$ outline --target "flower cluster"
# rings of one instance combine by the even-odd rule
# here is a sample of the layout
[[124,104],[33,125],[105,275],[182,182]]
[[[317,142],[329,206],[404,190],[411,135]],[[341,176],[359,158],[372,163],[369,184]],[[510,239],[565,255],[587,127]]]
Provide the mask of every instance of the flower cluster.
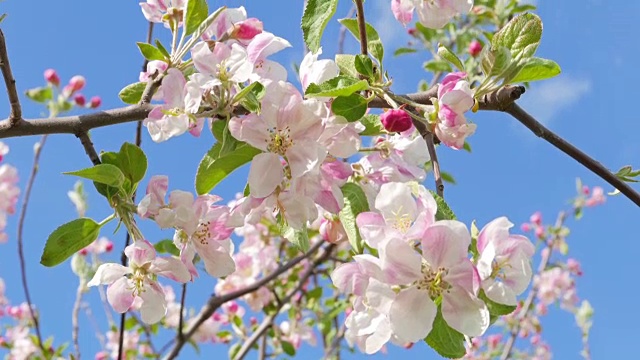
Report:
[[441,28],[449,22],[451,18],[458,14],[465,14],[469,12],[473,6],[473,0],[432,0],[428,1],[416,0],[391,0],[391,6],[392,12],[398,21],[405,25],[411,21],[413,16],[413,12],[416,11],[421,23],[428,28]]
[[444,319],[450,327],[468,336],[481,336],[489,325],[489,314],[486,304],[478,297],[481,289],[492,302],[515,306],[517,296],[525,290],[531,278],[530,260],[533,253],[533,246],[527,238],[508,234],[513,225],[505,218],[498,218],[484,227],[477,237],[476,260],[472,259],[469,253],[472,237],[464,224],[454,220],[436,220],[437,205],[431,194],[422,185],[391,182],[382,185],[374,204],[376,211],[361,213],[356,219],[363,239],[370,247],[377,250],[379,257],[366,254],[354,256],[354,261],[340,266],[331,274],[334,285],[343,291],[354,295],[352,311],[346,319],[346,338],[367,353],[376,353],[390,340],[397,344],[412,343],[423,339],[431,332],[437,313],[441,312]]
[[20,192],[18,185],[19,180],[17,170],[15,167],[5,163],[1,163],[4,158],[9,152],[9,147],[0,141],[0,243],[3,243],[7,241],[7,235],[5,232],[6,224],[8,215],[13,215],[16,210],[16,205]]

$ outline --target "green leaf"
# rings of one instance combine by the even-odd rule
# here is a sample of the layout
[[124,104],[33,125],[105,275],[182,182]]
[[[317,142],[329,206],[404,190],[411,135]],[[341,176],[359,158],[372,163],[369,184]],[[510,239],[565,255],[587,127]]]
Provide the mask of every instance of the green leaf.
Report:
[[116,166],[109,164],[100,164],[93,167],[75,171],[62,173],[66,175],[73,175],[91,180],[103,184],[119,188],[124,184],[125,177],[121,170]]
[[88,218],[80,218],[74,220],[59,227],[50,234],[47,240],[41,259],[40,263],[45,266],[50,267],[60,264],[75,253],[92,243],[98,237],[101,226],[92,219]]
[[399,48],[394,51],[394,56],[397,56],[405,54],[414,53],[418,51],[416,49],[403,47],[404,48]]
[[362,117],[359,121],[365,126],[365,130],[359,134],[362,136],[375,136],[387,133],[380,120],[379,115],[367,114]]
[[368,103],[366,99],[359,94],[355,93],[347,96],[339,96],[335,98],[331,104],[331,108],[334,114],[337,115],[342,116],[348,120],[346,121],[352,122],[356,121],[363,117],[366,113],[368,108]]
[[196,191],[199,195],[205,194],[209,192],[221,181],[239,167],[251,161],[255,155],[261,153],[261,151],[247,144],[243,144],[239,146],[233,151],[223,156],[217,156],[221,148],[217,143],[203,158],[198,167],[195,183]]
[[490,314],[497,317],[510,314],[518,308],[515,306],[506,305],[497,303],[489,299],[484,292],[485,291],[481,289],[478,297],[486,304]]
[[361,254],[363,250],[363,242],[356,223],[356,217],[363,212],[369,211],[369,205],[365,194],[361,187],[354,183],[347,183],[341,188],[344,198],[344,208],[339,212],[339,217],[347,235],[350,243],[352,247],[357,254]]
[[137,104],[141,101],[142,94],[146,86],[146,82],[139,82],[128,85],[120,91],[118,95],[121,100],[125,103],[130,104]]
[[101,157],[103,164],[109,164],[118,167],[126,178],[130,181],[131,185],[134,185],[140,182],[145,176],[147,168],[147,158],[143,150],[139,147],[126,141],[121,147],[119,153],[111,152],[106,152],[101,154]]
[[265,94],[266,90],[264,86],[258,82],[255,82],[246,87],[251,89],[245,94],[241,101],[241,105],[246,109],[252,112],[259,112],[261,108],[261,100]]
[[561,73],[561,70],[558,64],[551,60],[535,57],[527,59],[520,71],[514,78],[509,81],[509,83],[517,83],[537,81],[554,77]]
[[[181,59],[200,39],[202,35],[211,25],[217,18],[226,8],[225,6],[222,6],[205,18],[196,28],[191,37],[181,49],[178,52],[174,57]],[[207,1],[205,0],[199,0],[202,1]]]
[[335,60],[336,64],[340,70],[341,74],[349,77],[356,78],[358,77],[358,73],[355,66],[355,55],[341,54],[335,55]]
[[26,96],[30,99],[36,102],[40,103],[44,103],[53,99],[53,92],[51,88],[49,87],[40,87],[38,88],[30,89],[26,91]]
[[206,0],[189,0],[186,7],[186,11],[184,14],[184,36],[194,33],[207,17],[209,12],[207,2]]
[[355,67],[357,72],[369,78],[374,78],[374,67],[373,62],[370,57],[365,55],[360,54],[356,55],[355,62]]
[[443,181],[448,183],[455,184],[456,184],[456,182],[453,176],[447,172],[441,171],[440,174]]
[[431,190],[428,190],[432,195],[436,201],[437,205],[436,220],[456,220],[456,217],[454,213],[450,208],[444,199],[435,192]]
[[[367,47],[369,52],[372,56],[378,60],[379,64],[381,64],[384,56],[384,50],[383,45],[377,32],[374,27],[367,23],[366,27]],[[358,41],[360,40],[358,24],[356,19],[349,18],[339,19],[340,23],[345,26]]]
[[487,63],[488,68],[487,73],[486,71],[487,76],[497,76],[504,72],[511,63],[511,53],[508,48],[504,47],[493,48],[489,51],[485,53],[482,61]]
[[465,141],[463,148],[466,151],[470,153],[472,152],[472,151],[471,147],[469,143]]
[[282,350],[288,355],[292,357],[295,356],[296,352],[296,350],[295,348],[290,342],[286,341],[281,341]]
[[462,71],[466,71],[461,61],[450,49],[445,46],[441,44],[440,44],[438,48],[438,55],[442,58],[450,63]]
[[172,255],[179,256],[179,251],[172,240],[168,239],[164,239],[154,244],[154,246],[155,250],[159,253],[167,253]]
[[452,70],[451,65],[447,62],[443,60],[430,60],[422,64],[426,71],[427,70],[433,72],[451,72]]
[[458,359],[463,357],[466,352],[464,344],[464,335],[449,326],[442,316],[440,305],[433,323],[433,328],[425,340],[427,344],[443,357],[451,359]]
[[170,59],[170,55],[166,48],[165,48],[159,40],[155,40],[155,42],[156,46],[166,59]]
[[282,236],[297,247],[300,251],[304,252],[308,251],[310,247],[310,243],[308,235],[308,231],[305,223],[303,229],[299,230],[293,228],[286,224],[281,219],[281,230]]
[[323,32],[331,18],[332,18],[336,11],[338,0],[308,0],[301,21],[301,28],[303,32],[303,37],[306,44],[314,55],[318,51]]
[[493,48],[497,48],[503,46],[510,50],[514,59],[522,57],[524,58],[533,56],[540,42],[543,28],[541,19],[537,15],[529,13],[525,13],[515,17],[510,21],[499,31],[492,37],[491,44]]
[[160,50],[156,47],[150,44],[141,42],[137,42],[140,51],[144,57],[146,59],[151,61],[156,60],[166,61],[166,58],[162,51]]
[[368,82],[364,80],[360,80],[349,76],[340,75],[326,81],[319,85],[312,83],[306,88],[305,95],[308,97],[330,97],[347,96],[360,91],[367,90],[369,87]]

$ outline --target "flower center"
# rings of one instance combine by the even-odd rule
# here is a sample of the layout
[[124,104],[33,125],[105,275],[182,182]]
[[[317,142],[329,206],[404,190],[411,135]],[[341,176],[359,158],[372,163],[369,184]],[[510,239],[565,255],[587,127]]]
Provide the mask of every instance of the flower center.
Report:
[[492,272],[490,276],[493,279],[505,280],[506,279],[506,275],[505,268],[511,266],[507,264],[507,261],[503,261],[501,262],[496,259],[494,259],[492,263]]
[[208,244],[208,240],[212,237],[211,235],[210,226],[209,228],[210,223],[208,220],[207,222],[201,223],[199,225],[197,229],[193,235],[193,237],[203,245],[207,245]]
[[267,146],[267,151],[275,153],[284,156],[287,150],[293,145],[293,141],[290,135],[290,129],[287,125],[284,129],[278,130],[274,128],[269,130],[270,136],[269,142]]
[[148,268],[150,265],[150,263],[147,263],[140,267],[132,266],[133,273],[130,275],[130,279],[132,282],[134,287],[133,291],[135,295],[139,296],[144,290],[144,286],[145,280],[149,279],[151,274],[148,272]]
[[400,207],[397,211],[393,211],[393,217],[391,220],[392,224],[390,225],[394,228],[405,235],[412,225],[412,219],[410,215],[406,213],[402,213],[402,208]]
[[441,267],[434,270],[429,266],[423,263],[422,270],[423,278],[417,281],[415,285],[418,290],[424,290],[428,292],[430,297],[434,299],[440,296],[443,292],[448,292],[451,286],[442,278],[448,274],[448,269]]

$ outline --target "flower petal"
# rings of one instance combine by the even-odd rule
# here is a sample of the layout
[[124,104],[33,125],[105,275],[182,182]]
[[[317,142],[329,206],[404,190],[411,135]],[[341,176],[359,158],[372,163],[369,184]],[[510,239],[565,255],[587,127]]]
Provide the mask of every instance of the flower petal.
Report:
[[395,335],[399,337],[401,341],[413,343],[425,338],[430,332],[433,326],[433,322],[437,313],[437,308],[434,302],[430,298],[427,292],[421,291],[414,287],[411,287],[400,292],[391,306],[389,314],[392,329]]

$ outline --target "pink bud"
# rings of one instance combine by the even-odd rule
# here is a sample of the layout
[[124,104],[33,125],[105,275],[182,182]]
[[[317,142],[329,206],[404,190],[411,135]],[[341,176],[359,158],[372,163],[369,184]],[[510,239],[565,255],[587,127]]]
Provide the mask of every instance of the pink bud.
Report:
[[402,132],[408,130],[412,125],[412,120],[409,114],[405,111],[401,109],[392,109],[387,111],[380,116],[380,120],[387,131],[392,132]]
[[408,30],[407,28],[407,33],[411,36],[416,36],[417,31],[416,28],[409,28]]
[[240,40],[251,40],[257,35],[263,32],[263,23],[259,20],[255,18],[250,18],[243,21],[239,22],[234,25],[233,37]]
[[536,225],[540,225],[542,220],[542,216],[541,212],[538,211],[531,215],[530,220],[530,222],[536,224]]
[[44,73],[44,77],[46,81],[56,86],[60,86],[60,79],[57,73],[54,69],[46,69]]
[[74,102],[79,106],[84,106],[86,102],[84,95],[80,94],[76,94],[74,97]]
[[580,276],[583,274],[580,263],[576,260],[572,258],[569,258],[567,261],[567,266],[570,271],[578,276]]
[[88,252],[87,248],[84,248],[79,251],[80,255],[85,256],[89,253]]
[[536,227],[535,232],[534,232],[536,237],[540,238],[544,237],[545,233],[544,229],[541,227]]
[[231,302],[228,306],[228,311],[232,313],[236,313],[238,311],[239,307],[237,303],[233,302]]
[[112,242],[110,241],[108,241],[105,246],[105,250],[106,252],[110,252],[112,251],[114,246]]
[[488,347],[491,349],[495,349],[499,345],[502,340],[502,335],[500,334],[492,334],[494,335],[489,335],[487,338]]
[[92,108],[96,108],[100,106],[101,104],[101,99],[99,96],[95,96],[91,98],[90,103],[90,107]]
[[475,57],[479,55],[483,48],[482,44],[478,41],[477,40],[473,40],[469,45],[468,51],[471,56]]
[[532,229],[531,228],[529,223],[523,223],[521,226],[521,230],[524,232],[528,232]]
[[85,87],[85,79],[83,76],[77,75],[70,79],[69,84],[72,90],[74,91],[78,91]]
[[582,189],[582,193],[585,195],[589,195],[590,191],[589,187],[586,185],[584,185]]
[[546,305],[542,303],[538,303],[537,305],[536,303],[536,313],[539,315],[543,316],[547,314],[548,313],[548,309]]
[[257,318],[252,316],[250,319],[250,324],[253,325],[257,325],[258,323],[258,322]]

